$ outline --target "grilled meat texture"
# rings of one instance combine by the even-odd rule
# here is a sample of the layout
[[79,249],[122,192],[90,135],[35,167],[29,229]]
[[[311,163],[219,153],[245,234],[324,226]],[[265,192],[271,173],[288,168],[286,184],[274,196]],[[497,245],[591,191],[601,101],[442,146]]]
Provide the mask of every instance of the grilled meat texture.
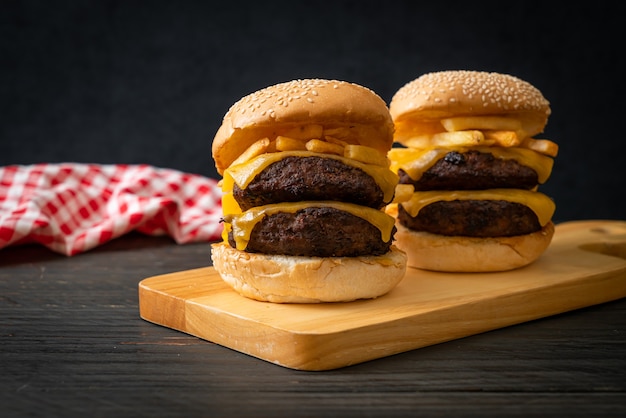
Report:
[[[381,255],[389,252],[392,241],[382,242],[380,230],[362,218],[334,208],[322,207],[310,207],[291,213],[279,213],[264,217],[252,230],[249,242],[245,251],[269,254],[280,254],[294,256],[340,257],[350,257],[366,255]],[[229,236],[229,244],[235,248],[232,232]],[[396,233],[394,228],[392,235]]]
[[320,201],[327,200],[348,202],[379,209],[385,205],[383,192],[374,179],[361,169],[346,165],[336,159],[317,157],[287,157],[270,165],[255,177],[246,188],[242,189],[235,185],[233,195],[243,211],[253,207],[282,202],[311,201]]
[[418,213],[416,217],[411,217],[400,204],[398,208],[398,219],[402,225],[414,230],[449,236],[489,237],[512,236],[528,234],[541,230],[536,214],[530,208],[522,204],[499,200],[456,200],[454,201],[439,201],[423,207]]
[[424,173],[420,179],[416,180],[411,179],[404,170],[399,170],[400,184],[413,184],[416,190],[420,191],[427,190],[482,190],[496,188],[504,188],[531,189],[538,185],[537,173],[529,167],[524,166],[513,160],[499,159],[490,154],[476,151],[470,151],[463,153],[452,151],[447,154]]

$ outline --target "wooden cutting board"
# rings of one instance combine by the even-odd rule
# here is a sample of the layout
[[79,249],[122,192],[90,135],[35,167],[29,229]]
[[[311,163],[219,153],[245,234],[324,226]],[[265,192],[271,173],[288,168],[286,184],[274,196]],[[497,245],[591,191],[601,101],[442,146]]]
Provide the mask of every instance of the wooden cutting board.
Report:
[[400,284],[388,294],[376,299],[344,303],[312,304],[276,304],[251,300],[240,296],[224,283],[212,267],[202,268],[146,278],[139,283],[139,309],[142,318],[153,323],[178,330],[285,367],[302,370],[329,370],[359,363],[531,320],[626,297],[626,221],[576,221],[557,225],[553,242],[539,260],[527,267],[510,272],[471,274],[440,273],[409,269]]

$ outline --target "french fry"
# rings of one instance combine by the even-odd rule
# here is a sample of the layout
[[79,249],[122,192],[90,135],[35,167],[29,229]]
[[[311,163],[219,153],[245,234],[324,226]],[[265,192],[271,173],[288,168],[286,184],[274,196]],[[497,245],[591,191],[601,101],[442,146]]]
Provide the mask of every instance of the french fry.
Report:
[[397,217],[398,213],[398,204],[396,203],[390,203],[384,208],[384,212],[389,215],[393,217]]
[[467,116],[465,117],[457,117],[442,119],[441,123],[447,131],[483,130],[501,130],[514,131],[522,128],[521,121],[511,118],[495,116]]
[[405,202],[411,199],[414,192],[414,186],[410,184],[397,184],[395,190],[394,198],[392,203],[398,203]]
[[527,131],[526,132],[523,128],[515,131],[517,136],[520,140],[520,144],[524,139],[529,137],[529,135]]
[[331,136],[325,135],[324,138],[325,141],[330,143],[339,145],[344,147],[348,145],[348,142],[345,141]]
[[349,128],[341,127],[337,127],[339,128],[333,128],[325,129],[323,132],[324,137],[328,136],[333,137],[338,139],[342,139],[347,137],[350,135]]
[[273,153],[277,152],[276,145],[276,140],[272,140],[265,151],[265,153]]
[[522,147],[527,148],[548,156],[552,157],[556,157],[558,153],[559,148],[557,144],[552,141],[544,139],[539,139],[527,138],[519,145]]
[[431,135],[422,135],[418,136],[414,136],[410,138],[403,141],[404,145],[411,148],[420,149],[426,149],[432,147]]
[[488,130],[483,132],[486,140],[494,140],[496,145],[503,147],[514,147],[520,145],[520,140],[517,135],[516,131],[502,130]]
[[317,139],[312,139],[306,142],[306,148],[308,151],[320,153],[334,154],[344,156],[344,147],[339,145],[330,143]]
[[270,145],[270,141],[269,138],[264,138],[255,142],[251,145],[241,154],[235,159],[231,165],[232,166],[240,164],[250,160],[259,155],[265,153]]
[[403,141],[403,144],[408,147],[418,149],[427,149],[435,147],[473,146],[483,145],[486,146],[495,143],[495,140],[491,139],[486,139],[483,133],[477,130],[464,131],[442,132],[431,135],[422,135],[413,137]]
[[313,124],[304,125],[293,127],[280,132],[281,135],[295,139],[304,140],[308,140],[314,138],[321,138],[323,133],[323,127],[320,125]]
[[276,149],[278,151],[287,151],[302,150],[306,150],[306,145],[305,141],[295,139],[290,137],[282,136],[277,136],[275,143]]
[[376,150],[372,148],[366,146],[358,145],[348,145],[344,147],[344,151],[343,155],[344,157],[359,161],[368,164],[376,165],[385,167],[389,167],[390,162],[387,157]]
[[450,146],[467,146],[488,145],[491,141],[486,141],[483,132],[476,130],[466,130],[468,131],[445,132],[434,134],[431,139],[432,145],[445,147]]

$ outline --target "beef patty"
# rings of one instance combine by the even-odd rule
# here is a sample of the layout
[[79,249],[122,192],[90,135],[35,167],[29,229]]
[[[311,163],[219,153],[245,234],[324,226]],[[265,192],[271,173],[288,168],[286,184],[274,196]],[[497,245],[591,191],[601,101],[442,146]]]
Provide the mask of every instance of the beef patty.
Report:
[[311,201],[318,201],[327,200],[347,202],[379,209],[385,205],[383,192],[374,179],[364,171],[358,168],[347,165],[335,159],[319,157],[299,157],[291,156],[271,164],[251,181],[247,188],[242,189],[235,185],[233,192],[234,197],[243,211],[253,207],[282,202]]
[[[386,242],[382,241],[380,230],[364,219],[334,208],[322,207],[309,207],[292,213],[279,213],[264,217],[252,230],[249,242],[245,251],[296,256],[339,257],[351,257],[365,255],[382,255],[389,251],[392,241]],[[235,248],[232,232],[229,236],[229,244]],[[395,232],[394,226],[392,237]]]
[[500,200],[457,200],[453,201],[439,201],[423,207],[418,213],[416,217],[411,217],[400,204],[398,208],[398,219],[402,225],[414,230],[449,236],[492,237],[523,235],[539,231],[541,227],[535,213],[527,206],[517,203]]
[[453,151],[449,152],[429,169],[425,171],[420,179],[416,180],[411,179],[404,170],[399,170],[400,183],[407,184],[413,184],[416,190],[481,190],[497,188],[533,189],[538,183],[537,173],[529,167],[524,166],[513,160],[499,159],[488,153],[483,153],[473,150],[463,153]]

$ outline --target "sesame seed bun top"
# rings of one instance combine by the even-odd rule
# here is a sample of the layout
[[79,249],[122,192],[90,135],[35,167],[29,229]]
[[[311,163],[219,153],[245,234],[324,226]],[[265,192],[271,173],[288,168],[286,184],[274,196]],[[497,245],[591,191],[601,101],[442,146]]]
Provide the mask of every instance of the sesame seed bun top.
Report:
[[273,139],[283,131],[302,125],[313,124],[321,125],[325,129],[348,127],[350,137],[341,139],[351,143],[369,146],[385,154],[391,148],[393,140],[393,125],[386,102],[374,92],[366,87],[343,81],[319,79],[301,79],[287,82],[271,86],[247,95],[232,105],[224,117],[223,121],[214,138],[211,151],[218,171],[221,175],[225,169],[254,142],[265,137]]
[[551,111],[549,103],[538,89],[527,82],[511,75],[489,72],[457,70],[428,73],[408,83],[398,90],[391,100],[390,111],[400,138],[405,130],[411,130],[414,135],[419,134],[420,124],[424,125],[425,133],[429,133],[433,121],[456,116],[509,116],[519,118],[528,134],[534,135],[543,131]]

